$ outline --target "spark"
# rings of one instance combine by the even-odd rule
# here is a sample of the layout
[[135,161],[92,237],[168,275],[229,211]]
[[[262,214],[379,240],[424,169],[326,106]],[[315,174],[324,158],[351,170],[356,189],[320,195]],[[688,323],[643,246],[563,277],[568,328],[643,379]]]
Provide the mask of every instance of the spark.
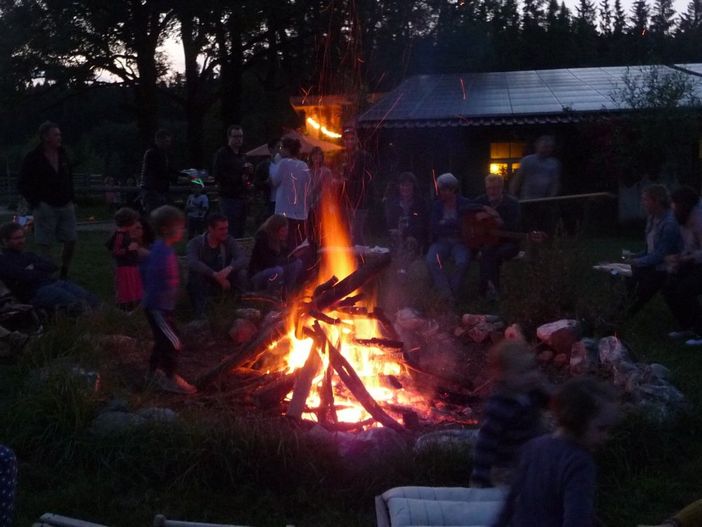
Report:
[[643,30],[642,28],[641,35],[643,37],[644,37],[647,31],[645,28]]
[[434,185],[435,191],[435,195],[438,195],[439,193],[437,178],[436,173],[436,169],[434,168],[432,168],[432,178]]
[[442,263],[441,260],[440,256],[437,252],[436,257],[436,259],[439,266],[439,269],[443,269]]
[[462,93],[463,100],[465,100],[467,99],[467,95],[465,86],[463,78],[460,78],[460,82]]

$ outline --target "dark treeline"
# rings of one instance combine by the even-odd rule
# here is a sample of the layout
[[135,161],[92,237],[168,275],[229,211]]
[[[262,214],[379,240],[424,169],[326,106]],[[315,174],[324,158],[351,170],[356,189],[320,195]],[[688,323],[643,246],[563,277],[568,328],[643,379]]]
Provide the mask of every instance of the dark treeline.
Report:
[[[674,12],[671,0],[637,0],[628,13],[618,0],[581,0],[573,12],[557,0],[387,0],[199,0],[81,0],[0,0],[0,24],[10,30],[0,33],[0,161],[12,170],[39,122],[49,117],[60,122],[78,160],[86,169],[99,170],[120,177],[137,169],[140,153],[159,126],[171,126],[182,146],[180,162],[196,167],[208,167],[210,155],[228,124],[240,121],[245,127],[252,146],[298,123],[288,104],[289,95],[341,93],[356,94],[361,105],[366,93],[388,90],[409,74],[424,73],[693,62],[702,61],[702,0],[692,0],[683,14]],[[168,41],[178,41],[185,71],[175,74],[162,45]]]

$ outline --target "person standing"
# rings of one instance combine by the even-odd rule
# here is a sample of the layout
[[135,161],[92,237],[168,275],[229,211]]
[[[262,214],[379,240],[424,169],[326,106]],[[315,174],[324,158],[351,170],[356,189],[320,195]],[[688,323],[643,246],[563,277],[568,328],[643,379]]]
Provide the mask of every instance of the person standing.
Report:
[[213,175],[218,187],[221,213],[228,218],[229,234],[237,238],[244,237],[247,213],[247,204],[246,200],[250,182],[249,180],[253,167],[244,154],[240,152],[243,142],[244,135],[242,127],[238,123],[228,127],[226,136],[228,144],[218,149],[214,156],[213,167]]
[[[536,152],[521,158],[519,169],[517,174],[510,184],[510,192],[521,200],[526,200],[550,197],[554,197],[559,193],[561,184],[561,162],[553,156],[555,141],[552,136],[545,135],[538,138],[535,145]],[[529,230],[537,229],[552,231],[555,218],[554,208],[551,203],[535,203],[530,206],[529,213],[525,219]]]
[[204,191],[204,184],[201,179],[192,180],[192,193],[188,195],[186,202],[187,228],[189,240],[197,235],[202,233],[205,227],[205,221],[209,208],[209,200],[207,195]]
[[288,249],[292,251],[306,238],[306,223],[308,218],[309,210],[311,175],[308,165],[298,157],[301,149],[301,144],[298,139],[291,137],[284,137],[282,141],[281,152],[283,159],[272,167],[271,176],[272,185],[277,189],[276,198],[275,214],[288,217]]
[[47,258],[51,258],[51,245],[56,241],[63,244],[60,272],[60,278],[66,278],[73,256],[77,239],[74,189],[72,172],[68,157],[62,145],[62,135],[57,123],[46,121],[40,125],[38,132],[40,144],[26,155],[23,161],[18,182],[18,191],[33,210],[35,239],[41,253]]
[[153,333],[153,348],[149,363],[148,378],[154,381],[159,388],[165,391],[188,395],[196,393],[197,389],[176,373],[178,357],[182,349],[182,344],[175,327],[173,314],[179,287],[179,270],[177,258],[173,246],[183,238],[185,227],[185,219],[182,211],[166,204],[154,210],[151,216],[154,229],[158,237],[150,252],[147,263],[144,296],[142,302],[146,317]]
[[353,243],[359,245],[365,245],[365,231],[371,197],[371,184],[373,177],[373,169],[369,155],[360,146],[356,130],[352,128],[346,128],[343,133],[343,140],[345,149],[342,169],[345,203],[350,224]]
[[141,179],[143,208],[145,213],[149,214],[155,209],[168,203],[169,197],[170,184],[177,181],[179,172],[172,168],[169,152],[172,144],[172,134],[167,130],[161,129],[156,131],[154,145],[145,152],[143,160]]

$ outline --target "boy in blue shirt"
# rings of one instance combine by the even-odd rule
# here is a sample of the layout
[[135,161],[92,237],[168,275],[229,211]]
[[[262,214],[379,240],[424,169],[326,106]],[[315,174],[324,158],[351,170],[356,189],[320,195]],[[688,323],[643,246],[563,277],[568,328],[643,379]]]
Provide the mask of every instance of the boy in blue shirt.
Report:
[[181,211],[169,205],[165,205],[154,210],[151,215],[153,226],[158,237],[151,249],[147,264],[144,297],[142,303],[154,337],[154,344],[149,367],[149,375],[161,390],[187,395],[196,393],[197,389],[176,373],[177,357],[183,346],[173,325],[173,312],[175,307],[179,285],[179,266],[173,246],[183,238],[185,221]]

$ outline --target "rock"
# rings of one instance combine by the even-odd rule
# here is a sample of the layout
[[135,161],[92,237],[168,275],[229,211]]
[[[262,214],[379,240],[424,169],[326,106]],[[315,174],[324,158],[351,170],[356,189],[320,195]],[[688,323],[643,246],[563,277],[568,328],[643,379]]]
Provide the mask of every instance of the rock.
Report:
[[464,314],[461,319],[462,323],[465,327],[470,328],[479,324],[486,322],[486,315],[470,314]]
[[234,315],[238,318],[245,319],[255,323],[259,322],[262,318],[261,311],[257,309],[251,308],[239,308],[234,311]]
[[98,415],[90,426],[90,432],[97,435],[110,435],[122,432],[128,429],[143,425],[148,421],[145,418],[133,413],[127,412],[110,411],[104,412]]
[[525,342],[526,340],[523,333],[521,326],[516,323],[509,326],[505,329],[504,335],[505,339],[510,340],[515,340]]
[[537,361],[544,364],[550,362],[554,357],[554,352],[550,350],[544,350],[537,355]]
[[493,330],[493,326],[490,324],[485,322],[481,322],[468,330],[468,335],[473,342],[480,343],[484,342],[488,338],[490,334]]
[[593,339],[582,339],[572,345],[570,353],[569,366],[571,375],[581,375],[593,371],[597,366],[599,358],[597,344]]
[[655,379],[662,381],[666,381],[669,380],[670,374],[670,370],[666,367],[660,364],[652,363],[645,367],[643,372],[644,378],[648,381]]
[[53,363],[39,370],[38,378],[41,383],[45,382],[53,376],[57,375],[61,376],[65,375],[77,381],[86,389],[93,392],[99,391],[101,384],[101,378],[99,372],[93,370],[85,369],[77,365],[68,363],[64,360],[60,359]]
[[258,330],[257,326],[250,321],[245,319],[236,319],[229,331],[229,336],[236,345],[241,345],[246,343],[253,339],[253,337],[257,334]]
[[281,319],[281,313],[277,311],[269,311],[263,319],[262,323],[261,321],[261,326],[267,326],[276,322]]
[[468,331],[463,327],[459,327],[461,326],[454,328],[454,336],[459,337],[463,336]]
[[537,338],[559,353],[570,353],[572,345],[580,339],[581,333],[581,327],[578,321],[570,319],[561,320],[542,325],[537,328]]
[[567,354],[563,353],[558,353],[553,359],[553,364],[559,368],[564,367],[569,362],[569,358]]
[[611,336],[600,339],[598,346],[599,359],[602,364],[610,368],[616,363],[623,360],[626,360],[630,362],[628,350],[618,338],[614,336]]
[[453,449],[461,447],[473,447],[477,439],[478,433],[478,429],[465,429],[461,430],[447,430],[431,432],[423,435],[416,439],[414,448],[417,452],[438,448]]

